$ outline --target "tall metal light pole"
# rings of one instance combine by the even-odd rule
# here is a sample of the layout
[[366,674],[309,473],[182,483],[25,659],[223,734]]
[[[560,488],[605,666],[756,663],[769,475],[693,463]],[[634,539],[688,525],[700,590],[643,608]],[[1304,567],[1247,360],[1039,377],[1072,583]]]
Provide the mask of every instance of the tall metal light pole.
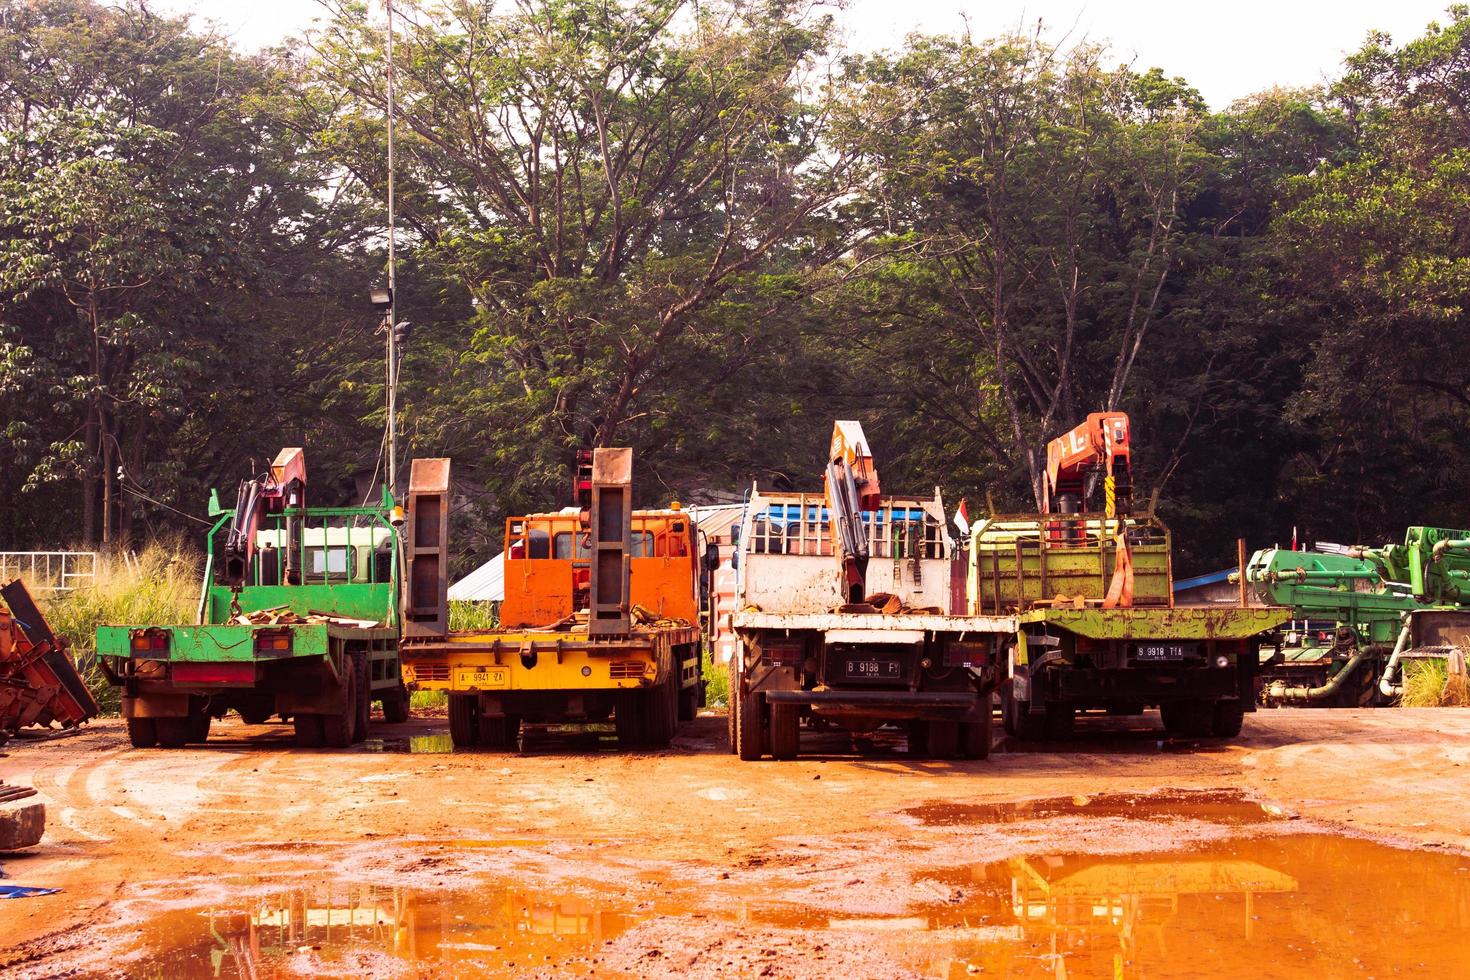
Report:
[[398,492],[397,467],[396,403],[398,366],[396,332],[396,221],[394,180],[395,172],[394,120],[395,108],[395,85],[393,0],[385,0],[387,20],[387,199],[388,221],[388,270],[389,305],[386,312],[387,388],[387,473],[389,486],[396,498]]

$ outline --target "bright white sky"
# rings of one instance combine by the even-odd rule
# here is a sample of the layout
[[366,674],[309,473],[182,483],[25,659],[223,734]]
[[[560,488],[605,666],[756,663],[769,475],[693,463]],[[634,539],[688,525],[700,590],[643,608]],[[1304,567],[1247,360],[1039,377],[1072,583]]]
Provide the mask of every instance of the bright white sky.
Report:
[[[1218,0],[1192,3],[1176,0],[894,0],[851,0],[837,16],[854,47],[865,50],[897,46],[910,30],[934,33],[960,31],[966,16],[976,37],[989,37],[1023,25],[1029,30],[1041,19],[1053,40],[1066,38],[1109,42],[1119,62],[1130,62],[1140,70],[1159,65],[1170,75],[1183,75],[1216,108],[1224,108],[1233,100],[1275,85],[1294,86],[1314,84],[1335,75],[1345,55],[1357,49],[1370,30],[1383,30],[1400,43],[1420,35],[1431,20],[1447,21],[1444,11],[1451,0],[1309,0]],[[218,23],[239,47],[252,50],[308,29],[322,10],[313,0],[150,0],[150,8],[162,13],[191,13]]]

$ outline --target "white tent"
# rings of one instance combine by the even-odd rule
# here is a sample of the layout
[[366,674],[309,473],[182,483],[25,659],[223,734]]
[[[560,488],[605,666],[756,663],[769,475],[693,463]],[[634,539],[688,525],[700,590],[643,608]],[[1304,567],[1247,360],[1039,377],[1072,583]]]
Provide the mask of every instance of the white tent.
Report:
[[504,579],[505,557],[503,552],[448,587],[448,599],[455,601],[504,601]]

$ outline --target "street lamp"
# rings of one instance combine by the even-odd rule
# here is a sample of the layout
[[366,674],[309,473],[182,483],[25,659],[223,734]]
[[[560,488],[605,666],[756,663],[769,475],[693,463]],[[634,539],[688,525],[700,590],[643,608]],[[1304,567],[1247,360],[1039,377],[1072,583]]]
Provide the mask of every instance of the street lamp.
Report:
[[372,306],[380,313],[387,313],[393,306],[393,291],[391,287],[374,287],[369,289],[369,299]]

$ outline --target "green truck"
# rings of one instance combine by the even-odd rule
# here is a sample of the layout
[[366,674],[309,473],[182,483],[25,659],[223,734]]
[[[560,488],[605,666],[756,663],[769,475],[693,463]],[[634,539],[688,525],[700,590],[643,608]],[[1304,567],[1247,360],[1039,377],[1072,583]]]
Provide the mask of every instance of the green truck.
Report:
[[1192,737],[1233,737],[1239,733],[1245,712],[1254,710],[1260,636],[1290,619],[1288,608],[1249,606],[1176,607],[1173,602],[1171,542],[1168,528],[1152,514],[1118,517],[1084,513],[998,515],[979,520],[970,528],[967,585],[970,615],[1016,614],[1020,625],[1003,658],[1005,676],[999,689],[1005,731],[1023,739],[1052,739],[1070,736],[1077,711],[1099,710],[1130,716],[1156,705],[1168,733]]
[[1360,707],[1392,704],[1402,692],[1401,666],[1405,660],[1441,660],[1460,667],[1470,646],[1470,531],[1413,525],[1407,529],[1403,543],[1376,547],[1321,544],[1311,550],[1272,548],[1254,552],[1245,568],[1246,581],[1258,600],[1290,608],[1292,619],[1280,645],[1262,662],[1262,703],[1269,706]]
[[207,739],[211,721],[234,709],[248,723],[261,724],[275,717],[293,722],[298,745],[344,747],[366,738],[372,701],[380,701],[387,723],[407,721],[410,701],[400,671],[401,515],[386,487],[375,505],[355,507],[308,507],[305,502],[305,466],[298,449],[281,452],[267,475],[243,482],[236,508],[227,509],[212,492],[203,585],[195,624],[137,623],[98,627],[96,647],[103,670],[121,692],[122,711],[134,747],[175,747]]

